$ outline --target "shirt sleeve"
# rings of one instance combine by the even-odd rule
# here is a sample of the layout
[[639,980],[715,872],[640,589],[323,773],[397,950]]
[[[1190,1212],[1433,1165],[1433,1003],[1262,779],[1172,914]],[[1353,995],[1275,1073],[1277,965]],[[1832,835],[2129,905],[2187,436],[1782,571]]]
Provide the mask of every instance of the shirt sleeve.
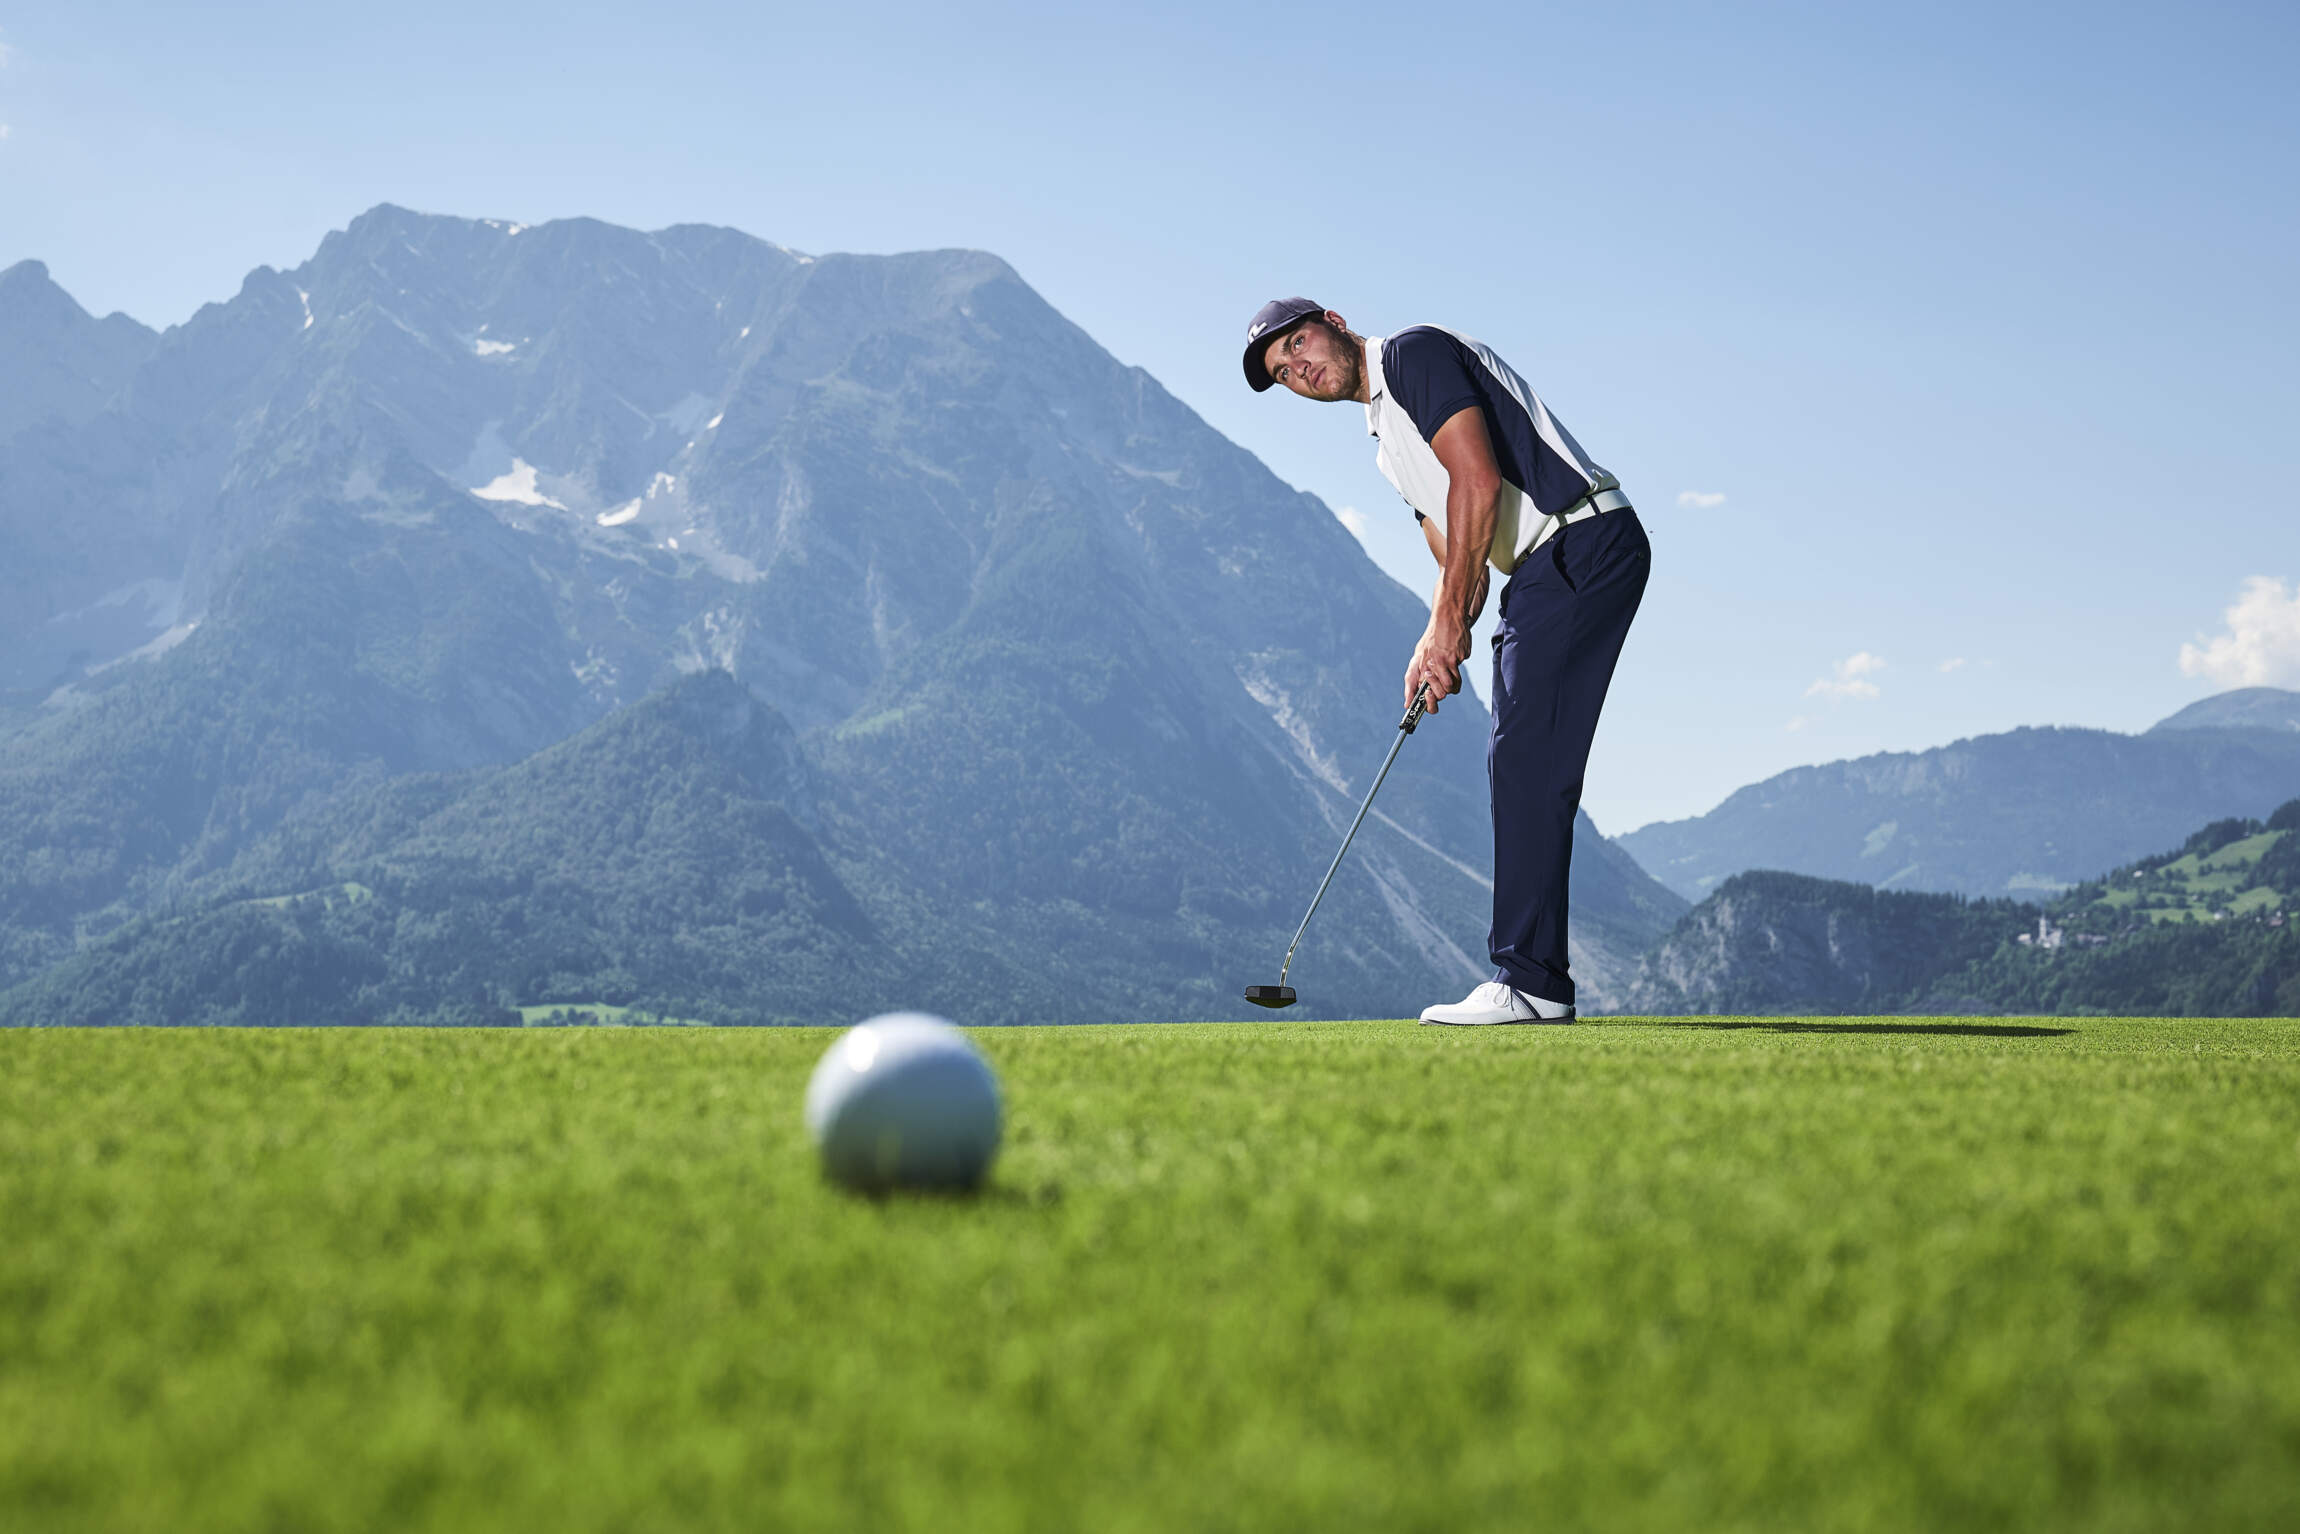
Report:
[[1471,370],[1473,364],[1457,341],[1442,331],[1424,326],[1402,330],[1383,343],[1381,362],[1386,385],[1426,443],[1433,442],[1441,427],[1464,408],[1485,405],[1484,394]]

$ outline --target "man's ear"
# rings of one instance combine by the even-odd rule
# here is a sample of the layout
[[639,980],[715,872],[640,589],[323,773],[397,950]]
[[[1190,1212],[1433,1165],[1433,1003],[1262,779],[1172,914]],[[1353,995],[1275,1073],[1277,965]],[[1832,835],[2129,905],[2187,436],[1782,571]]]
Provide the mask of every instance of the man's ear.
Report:
[[1347,324],[1343,317],[1336,311],[1326,310],[1322,317],[1327,324],[1337,331],[1345,334],[1349,333]]

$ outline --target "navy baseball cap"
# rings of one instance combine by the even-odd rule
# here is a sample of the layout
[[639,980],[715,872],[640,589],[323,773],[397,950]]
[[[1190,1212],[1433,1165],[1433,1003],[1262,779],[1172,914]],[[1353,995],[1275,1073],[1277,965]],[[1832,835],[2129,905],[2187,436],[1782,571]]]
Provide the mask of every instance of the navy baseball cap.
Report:
[[1324,313],[1324,306],[1306,298],[1295,297],[1272,300],[1261,307],[1250,321],[1243,361],[1246,380],[1255,392],[1267,391],[1274,383],[1262,360],[1270,342],[1308,320]]

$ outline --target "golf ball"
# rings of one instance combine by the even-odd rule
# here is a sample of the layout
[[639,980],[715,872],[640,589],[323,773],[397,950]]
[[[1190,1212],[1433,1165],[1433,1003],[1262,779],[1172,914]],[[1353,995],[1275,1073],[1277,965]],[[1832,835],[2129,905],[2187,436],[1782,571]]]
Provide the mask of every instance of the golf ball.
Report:
[[996,1080],[987,1063],[963,1033],[945,1020],[922,1013],[894,1013],[873,1017],[847,1030],[830,1046],[815,1069],[806,1094],[805,1119],[830,1178],[866,1191],[900,1187],[970,1187],[980,1180],[993,1160],[1001,1138],[1001,1104]]

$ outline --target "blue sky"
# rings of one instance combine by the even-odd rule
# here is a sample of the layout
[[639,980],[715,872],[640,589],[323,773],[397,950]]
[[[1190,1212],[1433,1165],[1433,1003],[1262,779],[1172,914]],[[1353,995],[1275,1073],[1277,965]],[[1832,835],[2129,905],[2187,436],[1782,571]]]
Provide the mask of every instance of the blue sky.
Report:
[[1438,321],[1497,345],[1636,498],[1655,539],[1657,571],[1600,733],[1587,803],[1608,831],[1691,813],[1782,767],[2036,723],[2139,728],[2191,700],[2245,681],[2300,686],[2300,259],[2300,11],[2287,5],[1931,5],[1292,6],[448,6],[0,4],[0,265],[36,256],[88,307],[172,324],[380,200],[471,216],[725,223],[811,251],[970,246],[998,251],[1073,319],[1351,521],[1376,559],[1424,592],[1430,573],[1403,507],[1374,471],[1358,412],[1245,391],[1234,360],[1245,317],[1266,296],[1307,292],[1371,333]]

